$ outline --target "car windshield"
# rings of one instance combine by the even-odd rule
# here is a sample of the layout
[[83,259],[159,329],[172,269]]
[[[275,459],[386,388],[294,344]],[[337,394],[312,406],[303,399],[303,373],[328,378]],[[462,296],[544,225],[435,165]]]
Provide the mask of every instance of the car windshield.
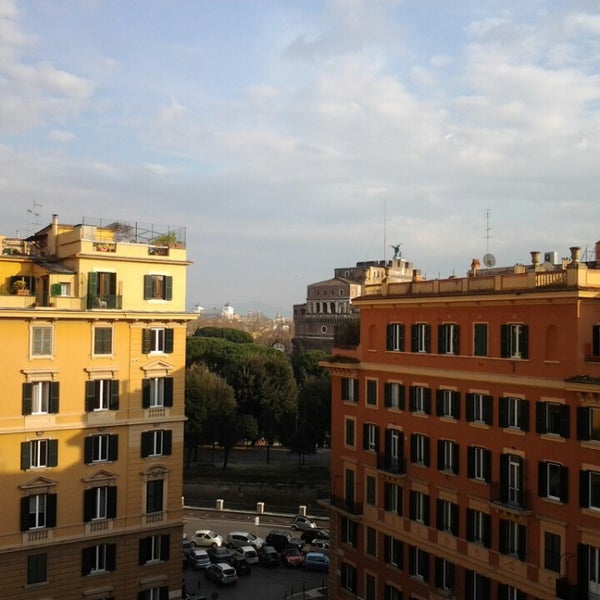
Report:
[[256,536],[251,533],[247,533],[246,536],[249,540],[255,540],[257,539]]
[[293,547],[286,549],[286,553],[289,555],[298,555],[299,553],[299,552],[298,548],[294,547]]

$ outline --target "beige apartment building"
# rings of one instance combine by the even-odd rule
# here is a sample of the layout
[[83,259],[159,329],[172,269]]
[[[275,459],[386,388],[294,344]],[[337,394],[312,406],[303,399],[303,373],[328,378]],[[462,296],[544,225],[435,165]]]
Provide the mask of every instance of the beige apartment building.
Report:
[[124,223],[62,225],[55,215],[50,225],[25,240],[0,236],[0,358],[5,389],[0,407],[0,480],[3,486],[0,503],[0,586],[2,597],[54,600],[162,600],[181,597],[182,473],[186,323],[195,317],[185,311],[186,267],[185,230]]

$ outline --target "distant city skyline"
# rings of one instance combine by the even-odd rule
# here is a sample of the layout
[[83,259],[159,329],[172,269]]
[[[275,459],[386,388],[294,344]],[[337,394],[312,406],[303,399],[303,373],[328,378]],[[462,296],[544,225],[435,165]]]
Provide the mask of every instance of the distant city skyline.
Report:
[[85,216],[186,226],[189,259],[187,307],[265,305],[291,316],[292,306],[305,300],[307,284],[331,278],[334,268],[393,257],[392,244],[428,278],[464,275],[473,260],[493,252],[498,266],[529,262],[532,249],[568,257],[570,245],[590,250],[600,237],[600,185],[597,166],[600,162],[600,19],[597,3],[587,0],[417,2],[394,0],[255,0],[115,2],[62,0],[25,2],[0,0],[0,182],[3,235],[25,235],[48,224],[54,212],[62,223],[77,223]]

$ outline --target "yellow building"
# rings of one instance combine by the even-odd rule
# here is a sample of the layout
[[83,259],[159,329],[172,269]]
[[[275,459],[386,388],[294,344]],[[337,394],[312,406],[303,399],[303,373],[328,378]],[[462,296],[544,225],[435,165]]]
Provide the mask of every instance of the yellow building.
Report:
[[153,227],[120,223],[61,225],[55,215],[50,225],[26,240],[0,236],[0,362],[5,386],[0,404],[0,597],[12,599],[159,600],[181,597],[182,473],[186,323],[195,316],[185,312],[185,300],[187,256],[183,229],[162,231]]

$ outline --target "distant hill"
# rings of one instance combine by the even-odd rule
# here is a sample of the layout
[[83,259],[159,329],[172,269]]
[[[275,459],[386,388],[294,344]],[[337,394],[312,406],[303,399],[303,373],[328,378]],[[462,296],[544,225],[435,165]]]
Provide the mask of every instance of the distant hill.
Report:
[[290,318],[292,317],[292,306],[287,306],[281,307],[273,306],[257,301],[249,301],[247,302],[231,303],[235,310],[235,312],[241,316],[244,316],[251,312],[255,314],[259,312],[265,316],[270,318],[274,318],[279,314],[278,316]]

